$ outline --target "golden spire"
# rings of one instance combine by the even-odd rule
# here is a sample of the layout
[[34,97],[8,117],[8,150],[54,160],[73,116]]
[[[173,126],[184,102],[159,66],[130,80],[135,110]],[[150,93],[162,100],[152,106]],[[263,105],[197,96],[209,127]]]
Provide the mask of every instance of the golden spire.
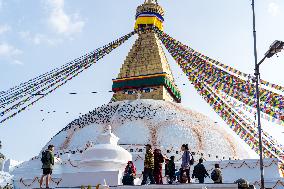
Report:
[[157,0],[145,0],[144,4],[145,3],[149,3],[147,4],[154,3],[158,4]]
[[[180,92],[174,83],[174,79],[161,43],[155,32],[151,31],[144,32],[141,30],[138,37],[127,56],[121,68],[117,78],[113,80],[112,90],[114,91],[113,100],[117,101],[128,100],[146,99],[163,100],[175,102],[180,102],[181,98]],[[162,30],[163,28],[163,21],[164,11],[162,7],[157,4],[153,3],[153,0],[146,0],[144,4],[137,7],[136,20],[135,29],[150,26],[155,26]]]

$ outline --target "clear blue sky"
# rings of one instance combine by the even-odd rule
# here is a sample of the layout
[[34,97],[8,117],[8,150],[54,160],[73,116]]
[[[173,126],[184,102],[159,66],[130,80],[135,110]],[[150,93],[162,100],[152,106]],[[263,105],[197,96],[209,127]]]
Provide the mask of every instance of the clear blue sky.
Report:
[[[4,91],[11,87],[48,71],[101,46],[133,30],[135,8],[145,0],[86,0],[82,1],[68,0],[0,0],[0,91]],[[72,120],[78,117],[80,113],[85,113],[110,100],[112,94],[107,92],[111,89],[111,79],[116,77],[123,61],[135,39],[133,38],[89,69],[52,94],[29,110],[0,126],[0,139],[4,145],[2,151],[9,158],[20,160],[26,160],[37,154],[49,139]],[[247,73],[253,73],[253,50],[251,0],[163,0],[158,1],[166,9],[165,20],[165,31],[173,37],[211,57]],[[263,55],[275,39],[284,40],[284,0],[256,0],[256,5],[258,48],[259,60]],[[177,66],[172,58],[168,56],[178,85],[182,92],[182,98],[184,106],[202,112],[226,127],[220,119],[197,94]],[[284,68],[284,53],[265,61],[261,69],[262,78],[284,86],[283,72]],[[283,137],[284,127],[267,124],[264,128],[279,138]],[[69,92],[78,92],[78,95],[68,95]],[[98,91],[98,94],[90,94],[91,91]],[[57,111],[48,115],[47,111]],[[41,108],[46,112],[40,112]]]

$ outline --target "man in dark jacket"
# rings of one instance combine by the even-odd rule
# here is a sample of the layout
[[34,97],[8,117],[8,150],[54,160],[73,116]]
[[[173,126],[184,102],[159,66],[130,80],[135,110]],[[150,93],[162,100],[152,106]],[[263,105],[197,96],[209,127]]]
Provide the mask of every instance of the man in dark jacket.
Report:
[[194,168],[192,177],[195,178],[197,178],[199,181],[199,183],[204,183],[204,178],[208,176],[209,176],[209,175],[203,164],[203,159],[201,158],[200,157],[199,162]]
[[174,160],[175,156],[171,156],[169,161],[169,159],[166,159],[165,168],[165,176],[169,177],[168,178],[168,183],[170,184],[174,183],[172,182],[175,181],[176,177],[175,179],[175,165]]
[[42,185],[44,177],[46,177],[46,188],[49,188],[49,182],[51,178],[52,171],[54,164],[54,156],[53,151],[54,153],[54,147],[53,145],[49,145],[47,151],[46,149],[43,153],[42,151],[42,159],[41,157],[42,164],[43,174],[40,180],[40,188],[42,188]]
[[153,178],[154,164],[154,155],[152,151],[152,148],[150,144],[147,144],[146,147],[146,152],[144,162],[144,166],[143,179],[141,185],[145,185],[148,178],[149,177],[151,184],[155,184],[154,177]]

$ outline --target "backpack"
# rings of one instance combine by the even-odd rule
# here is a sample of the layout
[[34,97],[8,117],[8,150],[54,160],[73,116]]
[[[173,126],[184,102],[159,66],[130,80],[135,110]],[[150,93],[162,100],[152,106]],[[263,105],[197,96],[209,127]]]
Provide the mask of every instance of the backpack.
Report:
[[211,174],[211,178],[213,181],[217,181],[219,179],[219,175],[216,170],[213,170]]
[[42,154],[41,161],[43,164],[47,164],[49,160],[48,157],[48,152],[47,151],[43,151]]

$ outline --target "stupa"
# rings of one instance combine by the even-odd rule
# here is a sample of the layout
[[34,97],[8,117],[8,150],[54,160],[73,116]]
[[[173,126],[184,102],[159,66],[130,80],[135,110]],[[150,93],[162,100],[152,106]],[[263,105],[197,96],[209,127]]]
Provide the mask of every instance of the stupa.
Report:
[[[194,159],[204,158],[210,170],[216,161],[220,162],[227,166],[230,171],[224,178],[227,182],[233,182],[234,174],[242,176],[247,170],[235,171],[231,165],[242,167],[241,163],[255,155],[253,151],[243,147],[244,144],[225,129],[204,115],[195,111],[184,108],[181,103],[181,94],[175,83],[169,64],[159,40],[154,32],[145,32],[141,29],[138,38],[128,54],[121,68],[117,78],[113,80],[112,90],[114,94],[111,102],[95,109],[71,122],[59,132],[43,147],[44,151],[50,143],[55,145],[55,154],[57,158],[54,173],[54,183],[60,186],[67,186],[61,183],[66,183],[63,179],[64,175],[71,173],[80,174],[81,165],[94,172],[101,170],[98,161],[91,161],[96,159],[93,148],[102,143],[101,134],[111,125],[113,134],[120,138],[118,145],[132,154],[132,159],[137,168],[139,177],[142,171],[145,151],[144,146],[149,143],[155,148],[160,148],[166,157],[175,156],[177,168],[179,168],[181,157],[180,146],[185,143],[189,144],[190,150],[194,155]],[[146,28],[153,25],[163,30],[164,10],[156,1],[147,0],[137,8],[135,28]],[[16,183],[22,188],[33,182],[33,178],[39,175],[38,170],[34,173],[35,167],[40,168],[40,152],[38,156],[23,164],[14,171]],[[269,171],[279,175],[277,162]],[[113,163],[114,159],[110,156],[104,156],[106,162]],[[258,178],[257,166],[253,166],[254,178]],[[101,154],[107,153],[109,149],[100,149]],[[257,164],[257,160],[251,160],[252,165]],[[130,157],[126,155],[124,161],[128,161]],[[267,164],[275,160],[268,160]],[[236,162],[230,163],[233,159]]]

